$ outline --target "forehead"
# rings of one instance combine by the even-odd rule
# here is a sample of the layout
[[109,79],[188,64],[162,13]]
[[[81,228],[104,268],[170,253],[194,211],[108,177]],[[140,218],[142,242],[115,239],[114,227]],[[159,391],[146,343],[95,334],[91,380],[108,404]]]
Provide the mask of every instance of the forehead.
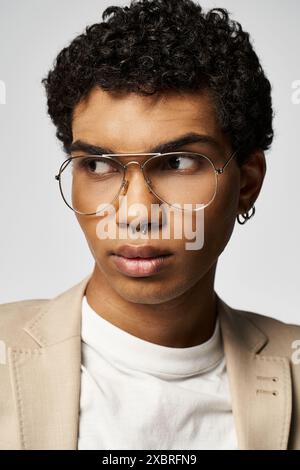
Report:
[[217,119],[214,104],[208,92],[186,93],[169,93],[161,95],[144,96],[133,93],[117,93],[107,92],[99,88],[94,88],[87,97],[78,104],[74,109],[72,125],[73,140],[84,140],[94,144],[100,144],[117,149],[120,153],[132,151],[143,152],[143,149],[151,147],[150,143],[154,138],[158,141],[166,141],[181,133],[195,131],[221,138],[221,131]]

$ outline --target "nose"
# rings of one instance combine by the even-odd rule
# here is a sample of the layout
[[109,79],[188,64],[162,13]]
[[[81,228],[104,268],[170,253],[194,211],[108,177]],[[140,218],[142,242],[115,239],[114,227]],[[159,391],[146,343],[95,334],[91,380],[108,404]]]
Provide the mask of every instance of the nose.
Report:
[[[123,228],[134,227],[138,231],[142,231],[146,226],[148,231],[158,230],[162,224],[162,215],[159,209],[161,202],[151,190],[146,181],[140,163],[136,161],[132,161],[126,164],[125,182],[120,195],[126,197],[121,199],[121,203],[117,210],[117,224]],[[152,207],[154,203],[157,207]],[[133,167],[129,168],[130,164]]]

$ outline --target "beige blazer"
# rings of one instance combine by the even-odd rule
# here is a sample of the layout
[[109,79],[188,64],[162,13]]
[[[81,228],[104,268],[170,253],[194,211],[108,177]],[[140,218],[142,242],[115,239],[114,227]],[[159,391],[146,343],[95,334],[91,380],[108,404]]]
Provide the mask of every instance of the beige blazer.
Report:
[[[91,274],[76,285],[52,299],[27,300],[0,305],[0,449],[76,449],[78,436],[80,391],[81,341],[81,304],[87,283]],[[293,343],[300,339],[300,326],[286,324],[266,316],[231,308],[217,295],[221,329],[225,352],[239,449],[300,449],[300,369]]]

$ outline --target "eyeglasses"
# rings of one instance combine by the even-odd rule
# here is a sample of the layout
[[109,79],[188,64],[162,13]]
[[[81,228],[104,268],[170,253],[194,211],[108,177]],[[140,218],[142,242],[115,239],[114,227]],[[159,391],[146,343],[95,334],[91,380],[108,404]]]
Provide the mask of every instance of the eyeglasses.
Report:
[[[120,194],[126,193],[129,183],[126,177],[128,166],[134,164],[139,166],[143,174],[147,188],[160,201],[179,210],[185,210],[185,204],[189,207],[197,206],[196,210],[203,209],[209,205],[215,198],[218,186],[218,178],[224,171],[226,167],[236,154],[237,150],[233,152],[221,168],[216,168],[212,160],[205,155],[193,152],[179,151],[167,153],[111,154],[71,156],[62,163],[58,173],[55,177],[58,181],[61,194],[66,205],[76,213],[84,215],[95,215],[102,211],[116,200]],[[152,155],[143,162],[133,161],[123,164],[116,158],[125,155]],[[97,210],[101,203],[101,211]]]

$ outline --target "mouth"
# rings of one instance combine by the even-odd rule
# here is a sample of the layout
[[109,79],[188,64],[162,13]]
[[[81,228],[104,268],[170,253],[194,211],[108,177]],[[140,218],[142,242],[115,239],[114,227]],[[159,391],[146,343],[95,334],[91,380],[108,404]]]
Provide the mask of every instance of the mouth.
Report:
[[174,257],[174,254],[169,251],[163,250],[150,246],[140,246],[126,245],[116,251],[111,253],[111,257],[117,270],[124,274],[134,277],[147,277],[159,272],[167,266]]

